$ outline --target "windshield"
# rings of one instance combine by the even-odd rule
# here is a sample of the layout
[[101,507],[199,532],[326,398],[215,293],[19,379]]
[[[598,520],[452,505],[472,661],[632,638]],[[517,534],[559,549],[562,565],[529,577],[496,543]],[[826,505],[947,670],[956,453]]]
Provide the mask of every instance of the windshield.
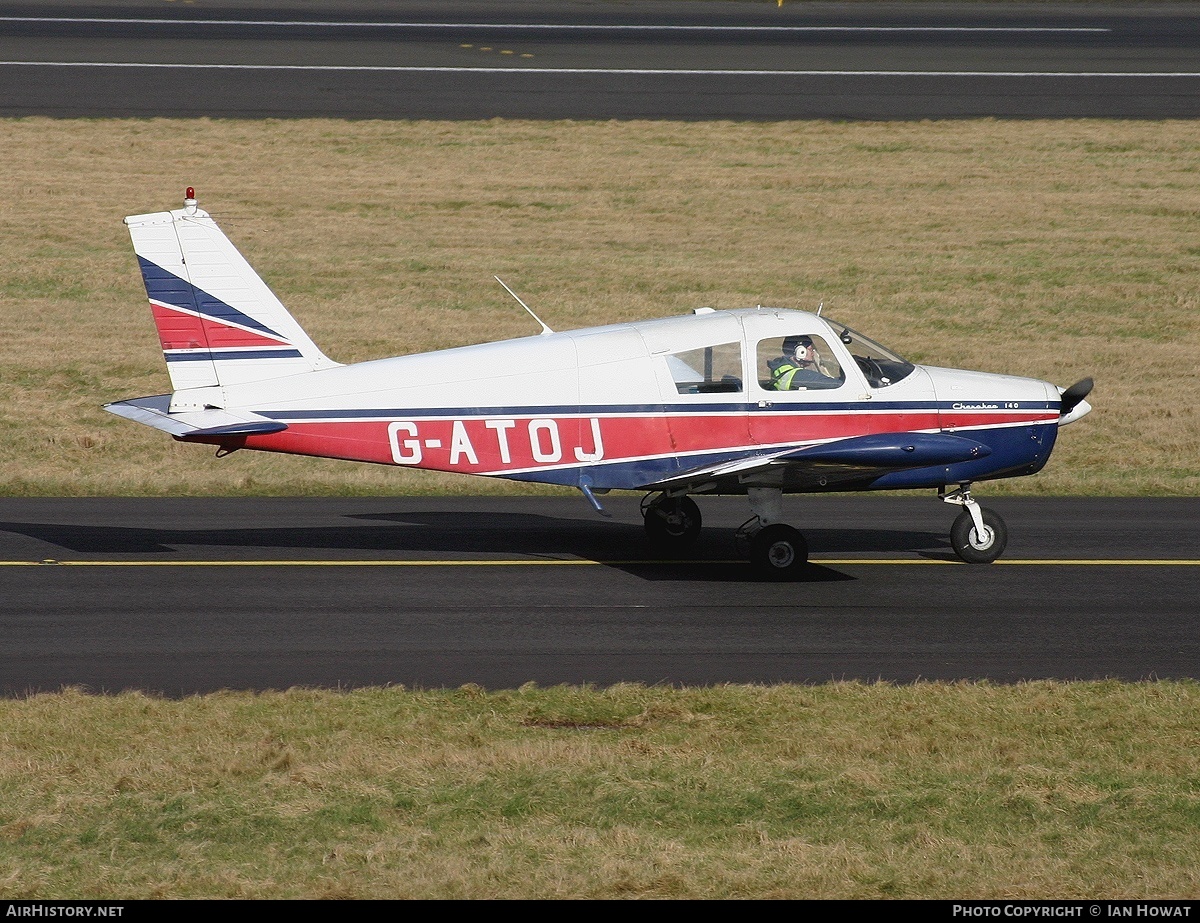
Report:
[[846,326],[829,318],[824,318],[846,346],[871,387],[877,388],[886,387],[901,381],[914,371],[915,366],[879,344]]

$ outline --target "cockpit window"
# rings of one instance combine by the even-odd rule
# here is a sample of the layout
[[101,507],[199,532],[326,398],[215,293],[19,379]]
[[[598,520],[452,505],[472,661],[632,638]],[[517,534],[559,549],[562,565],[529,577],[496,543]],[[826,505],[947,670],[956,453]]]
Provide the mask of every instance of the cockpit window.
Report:
[[846,326],[830,319],[825,318],[846,346],[871,387],[876,388],[883,388],[899,382],[908,376],[915,370],[915,366],[886,348]]
[[761,387],[767,390],[790,391],[839,388],[845,380],[845,375],[832,349],[822,337],[815,335],[794,334],[782,337],[775,337],[759,341],[756,348],[758,381]]
[[741,349],[740,342],[730,342],[670,354],[665,358],[679,394],[737,393],[743,391]]

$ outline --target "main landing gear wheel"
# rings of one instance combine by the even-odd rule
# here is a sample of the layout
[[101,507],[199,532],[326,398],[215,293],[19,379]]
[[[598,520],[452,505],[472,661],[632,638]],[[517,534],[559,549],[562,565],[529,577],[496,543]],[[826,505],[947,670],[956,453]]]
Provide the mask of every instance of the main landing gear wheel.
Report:
[[983,523],[983,534],[979,534],[969,510],[964,509],[954,521],[950,535],[953,548],[956,553],[963,561],[973,564],[988,564],[998,559],[1005,549],[1007,542],[1007,528],[1003,519],[994,510],[980,507]]
[[750,538],[750,557],[753,568],[761,576],[767,579],[783,581],[796,579],[805,569],[808,561],[808,549],[806,541],[798,530],[784,524],[772,524],[762,528]]
[[699,507],[690,497],[685,495],[676,497],[659,496],[652,502],[643,504],[644,527],[651,543],[659,547],[684,548],[694,543],[699,536],[702,526],[702,519]]

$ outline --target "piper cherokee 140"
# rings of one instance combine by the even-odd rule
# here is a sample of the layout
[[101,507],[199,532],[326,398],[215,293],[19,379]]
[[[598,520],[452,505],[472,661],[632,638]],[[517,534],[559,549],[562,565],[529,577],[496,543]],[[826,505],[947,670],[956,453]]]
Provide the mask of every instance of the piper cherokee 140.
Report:
[[560,332],[541,324],[540,335],[345,365],[326,358],[187,189],[183,209],[126,217],[170,376],[172,393],[108,403],[106,410],[164,431],[181,441],[217,445],[219,456],[243,448],[514,479],[575,487],[602,514],[601,496],[613,489],[646,491],[642,509],[647,536],[660,546],[684,548],[700,533],[701,514],[692,494],[746,494],[753,517],[738,531],[755,568],[769,578],[794,579],[806,565],[808,554],[803,534],[782,521],[784,493],[930,488],[961,510],[949,533],[955,553],[968,563],[991,563],[1003,552],[1008,537],[1004,520],[971,497],[975,481],[1031,475],[1044,468],[1061,427],[1089,413],[1090,378],[1063,389],[1041,380],[915,365],[839,322],[813,313],[763,307],[738,310],[697,309],[683,316]]

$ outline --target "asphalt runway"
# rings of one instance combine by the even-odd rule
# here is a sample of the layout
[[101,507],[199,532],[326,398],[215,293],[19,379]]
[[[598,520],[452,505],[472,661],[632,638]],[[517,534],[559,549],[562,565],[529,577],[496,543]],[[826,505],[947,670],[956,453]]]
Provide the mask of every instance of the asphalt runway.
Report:
[[703,498],[706,530],[693,555],[657,561],[645,545],[635,496],[610,497],[611,519],[599,518],[581,498],[169,499],[0,499],[0,692],[10,696],[80,684],[94,691],[133,689],[174,696],[224,689],[375,686],[515,688],[523,684],[681,684],[862,681],[1200,678],[1200,560],[1198,499],[1000,499],[989,501],[1010,523],[1010,547],[1000,563],[983,567],[956,563],[946,536],[956,510],[935,499],[859,495],[787,498],[789,515],[810,540],[813,563],[804,582],[757,583],[736,549],[732,531],[748,514],[744,498]]
[[274,0],[216,0],[199,6],[45,0],[0,6],[0,116],[309,117],[408,119],[560,118],[775,119],[904,119],[972,117],[1055,117],[1195,118],[1200,115],[1200,10],[1193,4],[1115,6],[950,4],[940,5],[706,3],[486,3],[457,0],[371,4],[334,0],[299,11]]
[[[794,584],[755,583],[734,544],[731,531],[748,516],[744,500],[702,500],[708,527],[691,559],[654,561],[644,545],[636,498],[612,499],[613,520],[600,519],[578,498],[267,500],[0,499],[0,693],[14,695],[68,685],[180,695],[216,690],[395,684],[420,687],[635,682],[685,684],[948,679],[994,680],[1197,677],[1198,500],[997,500],[1012,532],[1006,558],[989,568],[956,564],[946,536],[956,510],[929,499],[870,497],[789,499],[814,553],[807,580]],[[398,2],[386,6],[336,0],[299,12],[282,0],[211,0],[202,6],[45,0],[0,6],[0,115],[417,118],[686,118],[1188,117],[1200,116],[1200,12],[1194,5],[1134,6],[837,5]],[[132,22],[149,18],[225,22]]]

